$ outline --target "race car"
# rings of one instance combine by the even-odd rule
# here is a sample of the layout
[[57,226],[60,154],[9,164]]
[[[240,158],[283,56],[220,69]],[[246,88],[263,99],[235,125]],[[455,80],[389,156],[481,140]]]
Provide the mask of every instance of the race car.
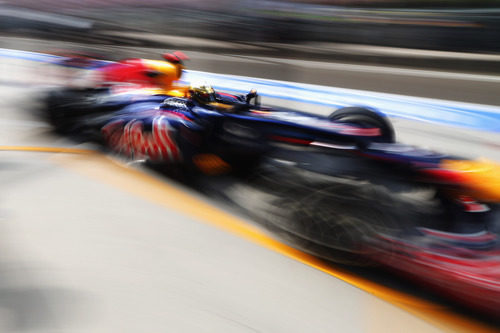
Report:
[[[111,151],[133,160],[142,160],[161,168],[181,170],[188,178],[192,175],[210,176],[231,173],[248,176],[261,173],[259,186],[266,195],[273,196],[274,207],[264,209],[248,208],[251,213],[264,213],[260,217],[280,231],[299,238],[306,244],[303,249],[315,254],[324,254],[324,250],[336,250],[329,260],[342,261],[339,252],[352,254],[418,275],[417,268],[426,269],[439,265],[431,279],[421,278],[435,286],[437,279],[454,279],[455,287],[470,291],[479,290],[474,281],[464,278],[457,279],[453,272],[459,271],[470,277],[474,270],[467,268],[468,262],[462,261],[463,266],[449,262],[450,251],[441,252],[442,247],[427,248],[430,235],[442,237],[448,233],[466,239],[484,231],[498,232],[500,192],[500,167],[492,162],[481,160],[474,161],[396,142],[394,129],[386,116],[374,109],[356,106],[341,108],[324,117],[311,113],[263,106],[256,90],[245,94],[217,91],[206,85],[193,85],[172,89],[175,85],[135,84],[122,82],[82,89],[65,88],[52,91],[45,98],[46,117],[59,133],[99,143]],[[498,294],[498,277],[492,270],[492,284],[482,286],[471,305],[479,304],[488,292]],[[493,269],[499,260],[496,251],[482,252],[476,263],[483,263],[483,256],[493,261]],[[415,230],[426,230],[416,243],[411,243],[415,238]],[[487,312],[496,306],[496,302],[484,302]],[[415,199],[414,192],[421,190],[426,194]],[[437,284],[446,294],[453,291]],[[463,302],[468,297],[455,297]],[[239,206],[247,204],[243,199]]]
[[[46,101],[46,112],[49,120],[59,132],[98,142],[113,151],[134,160],[144,160],[170,168],[180,167],[186,172],[213,175],[232,171],[246,173],[259,164],[263,159],[273,157],[293,163],[296,167],[317,173],[354,178],[363,178],[375,183],[384,180],[384,187],[390,182],[400,184],[423,184],[435,186],[442,197],[450,197],[452,201],[461,201],[463,197],[470,197],[477,201],[500,202],[500,170],[497,164],[486,161],[473,161],[395,142],[395,133],[390,121],[382,114],[372,109],[360,107],[347,107],[336,110],[327,117],[304,112],[262,106],[258,95],[254,90],[245,95],[217,92],[210,87],[203,86],[187,88],[189,97],[172,97],[162,90],[129,86],[114,86],[87,90],[65,89],[51,92]],[[469,205],[467,209],[473,209],[476,205]]]

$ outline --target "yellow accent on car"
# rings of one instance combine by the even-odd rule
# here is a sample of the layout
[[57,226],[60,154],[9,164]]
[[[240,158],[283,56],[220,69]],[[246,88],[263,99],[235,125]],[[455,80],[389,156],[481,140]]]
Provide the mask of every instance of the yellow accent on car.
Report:
[[173,89],[167,90],[166,89],[165,94],[171,96],[175,97],[184,98],[188,97],[188,86],[175,86],[171,88]]
[[[166,89],[158,87],[151,87],[141,88],[133,90],[132,91],[138,94],[151,95],[168,95],[168,96],[184,98],[188,96],[188,92],[187,87],[181,86],[175,86],[168,89]],[[131,90],[124,90],[121,94],[127,94],[131,92]]]
[[174,81],[179,80],[182,74],[183,65],[179,64],[175,64],[164,61],[144,59],[143,62],[147,67],[162,74],[162,75],[158,76],[157,81],[159,85],[168,89],[173,86]]
[[202,172],[207,175],[218,175],[227,173],[231,170],[231,166],[226,162],[216,155],[212,154],[199,154],[192,157],[194,163],[198,168]]
[[472,192],[471,194],[477,199],[489,202],[500,202],[500,165],[492,161],[484,159],[477,160],[445,160],[441,162],[441,167],[445,169],[454,171],[460,173],[464,180],[466,185],[470,188]]
[[234,108],[234,105],[221,103],[213,102],[212,103],[208,103],[208,105],[217,109],[217,110],[232,111],[230,110]]
[[137,90],[139,93],[147,95],[162,95],[166,94],[171,90],[167,90],[160,88],[142,88]]

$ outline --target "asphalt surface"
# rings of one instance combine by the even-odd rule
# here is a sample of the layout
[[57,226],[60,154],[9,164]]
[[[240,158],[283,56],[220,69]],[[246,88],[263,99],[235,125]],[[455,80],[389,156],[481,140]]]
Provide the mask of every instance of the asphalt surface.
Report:
[[[46,125],[33,116],[40,85],[51,85],[64,80],[65,74],[44,65],[15,60],[1,62],[1,147],[10,146],[13,151],[2,152],[0,212],[4,240],[1,244],[0,269],[5,272],[0,288],[2,295],[0,318],[2,331],[59,331],[126,332],[167,330],[192,332],[235,331],[281,332],[326,331],[369,332],[406,331],[410,332],[453,331],[478,331],[477,326],[468,326],[462,322],[443,320],[449,310],[439,305],[426,305],[441,314],[441,320],[406,311],[320,271],[242,238],[224,227],[214,228],[215,221],[226,220],[226,215],[206,211],[204,204],[209,200],[178,185],[165,178],[150,180],[98,155],[30,152],[16,151],[15,146],[75,147],[73,143],[50,134]],[[395,126],[400,139],[451,151],[461,151],[472,157],[480,155],[499,160],[496,134],[482,133],[436,125],[422,124],[396,119]],[[297,71],[307,72],[307,66],[293,65],[256,58],[249,59],[238,56],[191,53],[191,68],[211,71],[307,82]],[[385,73],[388,79],[400,80],[401,87],[418,96],[432,97],[429,93],[451,79],[429,78],[425,92],[416,86],[404,87],[406,78],[396,74]],[[483,82],[486,91],[477,88],[476,93],[488,99],[488,104],[499,105],[489,92],[497,88],[497,82]],[[323,76],[332,85],[344,86],[335,76],[349,78],[350,74],[337,69]],[[352,82],[353,88],[362,89],[371,73]],[[452,99],[474,102],[474,98],[451,93]],[[184,209],[182,201],[186,192],[194,206]],[[381,81],[373,90],[394,92]],[[457,86],[464,91],[475,81],[463,80]],[[282,101],[270,100],[272,104],[289,104]],[[141,52],[154,54],[155,49]],[[314,108],[318,113],[329,110]],[[312,83],[322,83],[311,77]],[[84,145],[76,148],[92,148]]]

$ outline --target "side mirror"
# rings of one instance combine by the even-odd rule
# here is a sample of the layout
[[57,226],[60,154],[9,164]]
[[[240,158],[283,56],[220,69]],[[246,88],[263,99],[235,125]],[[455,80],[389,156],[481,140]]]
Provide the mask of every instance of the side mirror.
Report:
[[259,96],[257,93],[256,89],[252,89],[246,96],[246,104],[250,104],[251,100],[254,99],[254,104],[255,106],[259,106],[260,104]]

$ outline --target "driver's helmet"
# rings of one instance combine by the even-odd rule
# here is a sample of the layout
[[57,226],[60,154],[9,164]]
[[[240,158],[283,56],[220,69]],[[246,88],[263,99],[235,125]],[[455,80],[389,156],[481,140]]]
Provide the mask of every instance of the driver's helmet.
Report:
[[189,87],[189,91],[191,98],[201,104],[207,104],[211,103],[216,102],[216,98],[214,89],[211,86],[207,85],[193,85]]

